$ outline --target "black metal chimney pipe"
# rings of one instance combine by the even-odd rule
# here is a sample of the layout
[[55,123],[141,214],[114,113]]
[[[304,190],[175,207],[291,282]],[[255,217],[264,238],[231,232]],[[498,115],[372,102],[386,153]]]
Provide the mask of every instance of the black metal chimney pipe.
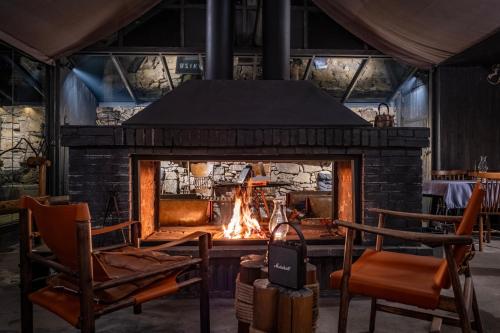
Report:
[[231,80],[233,77],[233,50],[234,4],[233,0],[207,0],[206,15],[206,51],[205,74],[205,79],[210,80]]
[[291,9],[290,0],[263,0],[263,78],[267,80],[289,80],[290,76],[290,11]]

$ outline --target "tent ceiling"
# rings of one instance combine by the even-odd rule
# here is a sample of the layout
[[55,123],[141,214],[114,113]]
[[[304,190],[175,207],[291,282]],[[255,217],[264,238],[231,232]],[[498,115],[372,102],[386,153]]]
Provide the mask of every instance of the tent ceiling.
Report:
[[421,0],[417,1],[383,0],[374,1],[358,0],[313,0],[315,4],[346,29],[356,36],[384,53],[421,68],[426,68],[438,64],[455,55],[460,53],[498,31],[500,27],[500,0],[479,0],[475,1],[461,0]]
[[55,60],[73,53],[113,33],[139,17],[160,2],[160,0],[55,0],[1,0],[0,5],[0,39],[43,62],[51,63]]
[[[419,67],[424,68],[440,63],[490,36],[500,28],[500,0],[478,0],[474,1],[462,0],[423,0],[417,1],[383,0],[374,1],[358,0],[315,0],[313,1],[338,23],[355,35],[384,53]],[[44,62],[50,63],[54,60],[74,53],[95,42],[112,34],[144,14],[161,1],[159,0],[41,0],[37,1],[25,0],[0,0],[0,39]]]

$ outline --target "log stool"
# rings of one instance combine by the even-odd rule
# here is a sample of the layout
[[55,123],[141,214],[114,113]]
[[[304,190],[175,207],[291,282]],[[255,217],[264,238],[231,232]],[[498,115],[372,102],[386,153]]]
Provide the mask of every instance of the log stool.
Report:
[[248,255],[240,258],[240,272],[237,277],[236,281],[235,300],[235,305],[236,317],[238,320],[238,333],[249,333],[249,329],[253,319],[253,313],[254,309],[253,304],[254,289],[253,284],[255,280],[261,278],[261,270],[264,266],[264,256],[260,255]]
[[[266,278],[255,280],[254,285],[253,308],[253,320],[249,332],[260,333],[308,333],[315,332],[319,313],[318,305],[319,295],[319,286],[316,276],[316,267],[311,264],[307,264],[307,272],[306,285],[303,289],[295,290],[285,288],[271,284]],[[267,278],[267,267],[262,267],[262,276]]]

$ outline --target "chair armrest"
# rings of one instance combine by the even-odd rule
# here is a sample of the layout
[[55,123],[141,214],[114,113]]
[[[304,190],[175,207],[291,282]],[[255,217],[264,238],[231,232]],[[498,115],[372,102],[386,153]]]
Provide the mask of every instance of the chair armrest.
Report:
[[410,219],[427,220],[455,223],[460,223],[462,219],[462,216],[450,216],[438,215],[418,213],[413,213],[397,211],[383,209],[377,208],[368,208],[367,211],[373,213],[374,213]]
[[122,277],[95,284],[93,288],[94,291],[102,290],[132,282],[148,278],[157,275],[162,274],[174,270],[198,264],[203,260],[195,257],[194,259],[184,260],[177,263],[167,263],[160,265],[161,267],[151,270],[149,270],[132,274]]
[[333,222],[338,226],[346,227],[346,228],[374,234],[417,242],[426,244],[430,246],[455,245],[468,245],[472,243],[472,238],[471,236],[443,235],[432,234],[417,232],[413,232],[368,226],[337,220]]
[[53,269],[56,271],[64,273],[74,277],[78,277],[78,273],[72,270],[68,267],[63,265],[60,263],[50,259],[51,258],[46,258],[37,254],[33,253],[29,253],[28,256],[30,260],[37,263],[42,265]]
[[119,230],[137,223],[139,223],[139,221],[127,221],[125,222],[119,223],[115,225],[104,227],[96,228],[92,228],[91,231],[91,235],[94,236],[107,233],[114,231]]
[[200,240],[201,237],[207,235],[209,238],[209,244],[208,248],[210,249],[212,246],[212,238],[210,233],[205,232],[201,231],[197,231],[189,234],[187,236],[183,237],[178,240],[166,243],[156,246],[149,247],[141,249],[141,250],[150,251],[156,251],[164,249],[173,247],[196,239]]

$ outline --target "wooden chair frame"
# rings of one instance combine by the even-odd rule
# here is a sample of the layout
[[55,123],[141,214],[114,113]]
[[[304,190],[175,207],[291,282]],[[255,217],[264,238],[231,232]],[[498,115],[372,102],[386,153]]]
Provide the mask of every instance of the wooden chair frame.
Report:
[[[32,283],[33,277],[32,264],[37,263],[76,278],[79,282],[80,300],[80,322],[78,326],[84,333],[95,333],[95,320],[101,316],[132,305],[135,314],[141,313],[141,305],[136,305],[132,296],[102,307],[98,310],[94,310],[94,292],[136,281],[157,275],[184,268],[191,268],[198,267],[199,275],[176,284],[180,288],[195,284],[200,284],[200,332],[205,333],[210,333],[209,302],[209,250],[212,246],[211,234],[202,232],[195,232],[179,240],[152,247],[144,248],[144,251],[163,250],[198,238],[199,250],[199,257],[177,263],[165,265],[162,267],[102,282],[93,281],[92,264],[92,257],[93,253],[132,245],[139,248],[139,237],[140,223],[136,221],[129,221],[107,227],[92,230],[90,220],[77,221],[77,255],[79,263],[79,270],[75,271],[55,261],[55,257],[44,257],[34,253],[32,243],[37,234],[32,231],[31,210],[18,208],[20,224],[20,264],[21,286],[21,324],[23,333],[33,333],[33,305],[28,297],[33,292]],[[129,227],[130,235],[127,243],[92,250],[92,236],[99,235],[123,229]]]
[[[479,172],[474,174],[484,185],[486,192],[485,198],[484,198],[479,219],[479,251],[482,251],[484,246],[484,242],[490,243],[491,239],[491,215],[500,215],[500,172],[489,172],[483,173]],[[497,196],[491,194],[496,192]]]
[[[458,224],[461,220],[461,216],[444,216],[401,212],[374,208],[367,211],[378,214],[378,227],[367,226],[336,220],[336,225],[347,228],[347,235],[345,243],[343,266],[343,273],[341,281],[341,298],[339,314],[338,333],[344,333],[347,329],[347,323],[349,303],[351,298],[348,289],[351,272],[353,244],[354,236],[356,231],[377,234],[375,250],[382,251],[384,236],[422,243],[434,247],[443,246],[446,258],[454,297],[441,295],[437,309],[458,314],[458,318],[431,311],[403,308],[379,303],[377,299],[372,298],[370,315],[369,332],[374,332],[375,328],[376,312],[380,311],[430,321],[431,325],[430,332],[440,332],[443,323],[449,325],[460,327],[463,332],[471,332],[473,328],[478,332],[483,332],[478,305],[468,262],[471,258],[467,255],[459,271],[453,253],[453,245],[472,245],[473,241],[471,236],[462,236],[446,234],[442,235],[397,230],[384,228],[385,216],[392,216],[410,219],[442,221]],[[460,272],[465,275],[464,287],[461,286],[459,276]],[[469,316],[471,309],[475,320],[471,323]]]
[[468,172],[465,170],[434,170],[431,172],[431,176],[432,180],[464,180],[468,178]]

